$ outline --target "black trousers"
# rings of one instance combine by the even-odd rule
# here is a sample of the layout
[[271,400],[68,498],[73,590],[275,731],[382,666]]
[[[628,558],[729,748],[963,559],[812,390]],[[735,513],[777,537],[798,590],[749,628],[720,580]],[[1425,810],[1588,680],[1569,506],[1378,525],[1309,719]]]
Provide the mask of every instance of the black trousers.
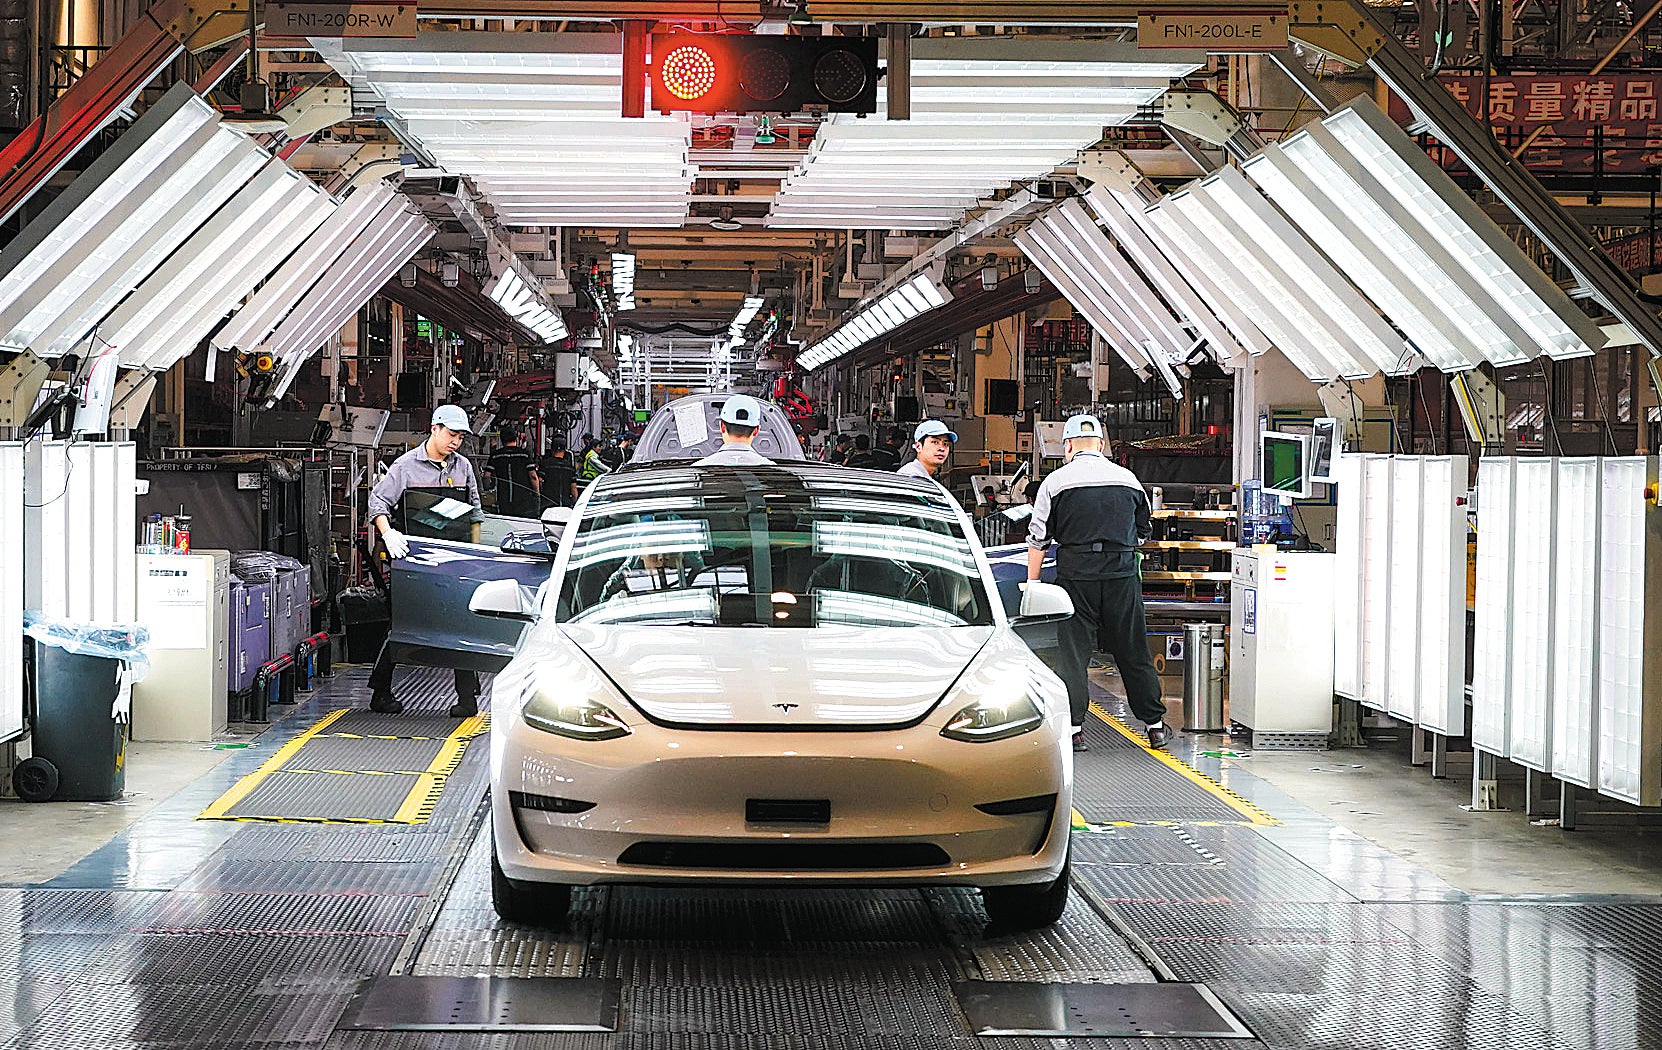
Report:
[[[391,693],[394,670],[393,644],[390,640],[384,642],[369,676],[369,685],[374,693]],[[453,673],[457,698],[462,701],[476,701],[480,690],[478,675],[474,670],[457,668]]]
[[1141,581],[1136,575],[1117,579],[1091,580],[1057,579],[1073,600],[1075,614],[1058,625],[1059,663],[1057,671],[1067,687],[1074,726],[1083,726],[1088,712],[1088,665],[1094,651],[1099,647],[1110,653],[1125,685],[1132,713],[1147,725],[1162,720],[1166,710],[1162,700],[1160,681],[1149,654]]

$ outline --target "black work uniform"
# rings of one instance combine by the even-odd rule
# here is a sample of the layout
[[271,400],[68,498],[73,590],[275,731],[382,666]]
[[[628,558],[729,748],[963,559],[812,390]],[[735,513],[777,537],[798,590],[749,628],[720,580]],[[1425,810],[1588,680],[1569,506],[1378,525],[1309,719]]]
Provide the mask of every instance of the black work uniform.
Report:
[[497,501],[497,513],[509,516],[532,518],[540,513],[539,498],[532,481],[533,459],[527,450],[517,445],[503,445],[490,455],[487,468],[493,476]]
[[1122,678],[1133,714],[1148,725],[1162,721],[1165,713],[1159,679],[1150,656],[1136,550],[1151,536],[1149,502],[1139,480],[1130,471],[1109,461],[1100,451],[1080,451],[1069,462],[1046,477],[1039,488],[1029,526],[1028,543],[1041,551],[1053,541],[1058,545],[1056,582],[1070,594],[1076,613],[1058,626],[1060,675],[1067,687],[1074,726],[1083,726],[1088,709],[1088,664],[1099,643],[1111,654]]

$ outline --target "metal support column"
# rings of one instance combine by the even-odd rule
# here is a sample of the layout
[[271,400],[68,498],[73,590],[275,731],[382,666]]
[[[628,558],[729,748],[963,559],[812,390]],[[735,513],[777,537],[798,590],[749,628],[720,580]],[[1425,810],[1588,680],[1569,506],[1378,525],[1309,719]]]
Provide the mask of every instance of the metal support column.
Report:
[[1475,811],[1490,811],[1499,809],[1498,802],[1498,784],[1497,767],[1498,759],[1493,755],[1478,749],[1474,754],[1473,777],[1473,785],[1471,809]]
[[1341,697],[1338,700],[1338,708],[1336,734],[1336,746],[1340,748],[1356,748],[1365,747],[1366,743],[1361,732],[1361,706],[1358,700]]
[[1531,820],[1543,819],[1550,813],[1547,807],[1548,783],[1552,778],[1545,774],[1525,767],[1525,816]]
[[1409,725],[1410,739],[1410,764],[1414,767],[1421,767],[1427,765],[1429,758],[1429,753],[1425,743],[1426,731],[1422,727],[1415,725]]
[[1568,781],[1560,781],[1560,796],[1559,827],[1564,830],[1574,830],[1578,823],[1578,786]]
[[1431,774],[1434,779],[1445,779],[1449,776],[1448,761],[1448,737],[1439,733],[1431,732]]

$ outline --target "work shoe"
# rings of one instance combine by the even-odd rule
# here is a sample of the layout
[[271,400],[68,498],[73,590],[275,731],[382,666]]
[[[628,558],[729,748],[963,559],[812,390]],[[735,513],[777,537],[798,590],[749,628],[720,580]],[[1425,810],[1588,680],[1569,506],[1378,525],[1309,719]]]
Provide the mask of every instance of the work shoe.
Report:
[[449,708],[447,717],[460,719],[476,716],[478,712],[476,698],[463,698]]
[[1149,747],[1153,749],[1164,749],[1172,738],[1173,732],[1170,726],[1162,723],[1148,727],[1148,737]]
[[394,714],[402,712],[404,708],[403,702],[397,699],[389,692],[378,692],[373,694],[368,710],[379,713],[389,713]]
[[1085,752],[1089,750],[1089,746],[1085,740],[1083,730],[1073,733],[1072,742],[1072,747],[1074,752]]

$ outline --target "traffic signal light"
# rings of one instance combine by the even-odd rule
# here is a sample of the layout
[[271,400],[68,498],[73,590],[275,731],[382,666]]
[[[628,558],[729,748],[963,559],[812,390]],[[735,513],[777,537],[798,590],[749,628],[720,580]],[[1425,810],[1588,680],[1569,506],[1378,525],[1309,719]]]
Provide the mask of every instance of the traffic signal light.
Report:
[[734,34],[700,35],[678,33],[652,35],[652,106],[661,112],[792,114],[803,111],[869,113],[876,109],[877,45],[875,38],[789,36]]

